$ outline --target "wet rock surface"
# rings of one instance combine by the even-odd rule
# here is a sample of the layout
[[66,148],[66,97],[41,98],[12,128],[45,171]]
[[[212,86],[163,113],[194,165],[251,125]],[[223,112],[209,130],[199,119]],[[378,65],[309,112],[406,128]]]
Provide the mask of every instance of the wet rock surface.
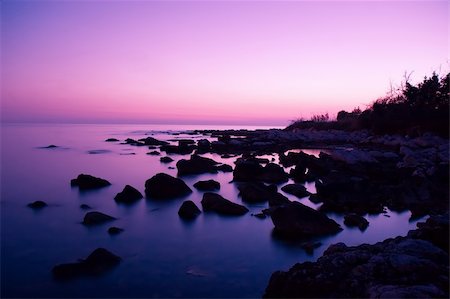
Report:
[[154,176],[145,182],[145,193],[147,197],[157,199],[169,199],[184,196],[190,194],[192,191],[186,184],[182,179],[176,178],[164,173],[159,173]]
[[196,182],[193,186],[197,189],[203,191],[210,191],[219,190],[220,188],[220,183],[216,181],[211,179],[211,180],[200,181]]
[[207,192],[203,196],[201,203],[204,211],[212,211],[222,215],[238,216],[246,214],[249,210],[245,207],[241,205],[232,202],[224,198],[220,194]]
[[76,179],[72,179],[71,182],[71,186],[75,186],[82,190],[96,189],[104,187],[111,185],[112,184],[108,181],[104,179],[85,174],[80,174]]
[[195,205],[195,203],[189,200],[183,202],[179,209],[178,214],[180,217],[181,218],[189,220],[195,219],[197,216],[201,214],[201,212],[199,208]]
[[113,217],[103,213],[97,211],[93,211],[85,214],[84,218],[82,223],[87,226],[98,225],[102,224],[116,220],[117,219]]
[[85,259],[78,262],[74,263],[61,264],[53,267],[52,272],[54,278],[58,280],[68,280],[80,277],[87,276],[98,276],[107,272],[117,266],[121,261],[120,257],[103,248],[97,248]]
[[123,190],[114,197],[114,200],[119,203],[131,204],[143,198],[143,196],[138,190],[133,187],[129,185],[126,185]]
[[[263,297],[268,298],[449,298],[449,288],[448,221],[448,214],[443,216],[431,216],[426,223],[418,225],[418,230],[410,231],[407,237],[398,237],[371,245],[365,244],[353,247],[348,247],[342,243],[331,245],[316,262],[306,262],[294,265],[288,272],[278,271],[273,273]],[[447,243],[438,241],[432,232],[447,232],[447,234],[439,236],[446,238]]]

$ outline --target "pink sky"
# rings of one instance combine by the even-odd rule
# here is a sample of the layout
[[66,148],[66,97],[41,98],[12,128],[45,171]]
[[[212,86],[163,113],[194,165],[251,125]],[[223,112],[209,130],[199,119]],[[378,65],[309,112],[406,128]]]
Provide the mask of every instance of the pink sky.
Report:
[[201,1],[197,2],[125,1],[6,1],[1,2],[1,106],[3,122],[146,122],[287,125],[290,120],[327,112],[334,116],[340,109],[350,110],[358,106],[363,108],[389,89],[390,81],[399,85],[405,72],[412,72],[413,83],[419,81],[434,70],[448,71],[449,6],[447,1],[399,2],[386,1],[374,2],[235,2]]

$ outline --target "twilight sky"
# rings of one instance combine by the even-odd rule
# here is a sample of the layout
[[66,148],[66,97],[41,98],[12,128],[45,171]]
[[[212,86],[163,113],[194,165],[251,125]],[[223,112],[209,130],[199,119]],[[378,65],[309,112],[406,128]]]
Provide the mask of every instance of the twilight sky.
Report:
[[357,106],[363,108],[378,97],[385,95],[391,83],[399,84],[405,72],[412,72],[412,82],[418,82],[434,70],[448,72],[449,5],[447,1],[308,2],[304,1],[274,2],[161,1],[16,1],[6,0],[1,2],[1,104],[2,122],[59,122],[196,123],[286,125],[290,120],[327,112],[334,116],[340,109],[350,110]]

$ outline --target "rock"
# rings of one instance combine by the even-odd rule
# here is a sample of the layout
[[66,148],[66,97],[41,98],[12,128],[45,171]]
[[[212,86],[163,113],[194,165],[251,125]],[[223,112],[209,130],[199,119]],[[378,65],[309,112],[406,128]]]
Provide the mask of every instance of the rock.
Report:
[[173,161],[174,161],[171,157],[167,156],[163,157],[161,157],[160,160],[160,162],[165,163],[169,163]]
[[28,204],[27,206],[33,209],[41,209],[49,205],[43,201],[35,201],[33,202]]
[[116,235],[121,233],[125,230],[124,229],[116,227],[111,227],[108,229],[108,233],[111,235]]
[[216,166],[216,170],[224,172],[233,172],[233,170],[232,166],[231,166],[227,164],[222,164],[218,166]]
[[55,279],[62,280],[66,280],[75,278],[83,276],[97,276],[102,274],[110,270],[119,264],[121,260],[121,258],[103,248],[96,248],[87,258],[76,263],[61,264],[56,266],[52,269],[52,273]]
[[288,175],[281,166],[278,165],[274,163],[268,163],[263,169],[263,173],[259,179],[265,182],[270,183],[278,183],[287,182],[288,180]]
[[144,145],[153,146],[166,145],[170,144],[169,143],[165,141],[161,141],[156,139],[152,137],[147,137],[145,138],[139,139],[139,141],[143,142]]
[[199,141],[198,139],[197,145],[198,151],[201,153],[205,153],[209,151],[211,147],[211,142],[206,139],[200,139]]
[[251,216],[253,216],[259,219],[265,219],[266,217],[267,216],[263,213],[257,213],[255,214],[251,214]]
[[194,219],[201,213],[200,209],[196,206],[194,202],[190,200],[186,200],[188,201],[184,201],[179,209],[178,214],[181,218],[186,219]]
[[314,250],[322,245],[322,243],[320,242],[305,242],[301,244],[302,249],[304,249],[307,254],[313,254]]
[[138,190],[133,187],[129,185],[126,185],[122,191],[115,196],[115,201],[119,203],[123,203],[130,204],[135,202],[143,198],[143,196]]
[[236,166],[233,172],[233,181],[263,181],[269,183],[277,183],[286,182],[288,179],[288,175],[284,172],[283,168],[278,165],[273,163],[269,163],[264,167],[261,166],[256,158],[251,158],[247,159],[243,159],[236,161]]
[[80,207],[81,209],[85,210],[92,209],[89,205],[85,204],[81,204]]
[[102,154],[111,153],[111,151],[110,150],[98,149],[96,150],[90,150],[86,152],[89,154]]
[[45,147],[42,148],[46,148],[49,149],[56,148],[60,147],[53,144],[52,144],[50,145],[49,145]]
[[104,141],[106,142],[118,142],[119,140],[115,138],[109,138]]
[[277,207],[271,214],[272,221],[275,227],[273,231],[283,237],[298,238],[325,235],[334,234],[339,232],[342,230],[339,224],[322,213],[304,205],[298,202],[290,202],[292,203]]
[[190,160],[180,159],[176,164],[178,171],[178,176],[207,173],[217,173],[216,165],[219,163],[214,160],[196,155],[192,155]]
[[434,245],[449,253],[449,213],[447,212],[441,215],[431,215],[425,222],[421,222],[417,223],[418,230],[413,230],[408,233],[408,237],[415,239],[420,239],[425,240],[430,242]]
[[179,146],[173,145],[164,145],[160,147],[160,150],[165,152],[169,154],[178,154],[182,155],[191,154],[194,150],[197,147],[194,145],[182,145],[184,146],[177,145]]
[[76,179],[72,179],[71,182],[71,186],[78,186],[80,190],[84,190],[95,189],[105,187],[110,185],[112,184],[108,181],[104,179],[85,174],[80,174]]
[[286,197],[277,192],[277,186],[273,185],[266,186],[263,182],[242,182],[237,185],[238,191],[239,189],[239,194],[244,202],[253,203],[257,203],[269,201],[269,206],[276,205],[284,204],[290,202]]
[[147,155],[160,155],[160,152],[156,151],[150,151],[152,152],[148,152]]
[[85,225],[97,225],[116,220],[117,219],[113,217],[102,213],[101,212],[93,211],[94,212],[89,212],[85,215],[82,223]]
[[246,214],[249,210],[245,207],[241,205],[232,202],[224,198],[220,195],[215,193],[211,193],[207,192],[208,193],[204,193],[201,203],[204,211],[213,211],[219,214],[224,215],[235,215],[237,216]]
[[219,190],[220,188],[220,183],[214,180],[206,180],[204,181],[200,181],[196,182],[193,186],[199,190],[204,191],[210,191]]
[[307,196],[311,195],[311,193],[307,191],[305,187],[301,184],[289,184],[282,187],[281,190],[287,193],[292,194],[299,198],[307,197]]
[[164,173],[159,173],[154,176],[145,182],[145,193],[148,197],[156,199],[167,199],[179,197],[187,195],[191,193],[192,191],[185,183],[182,179],[176,178]]
[[125,140],[125,144],[127,144],[135,146],[145,146],[145,144],[143,143],[130,138],[128,138]]
[[369,223],[365,218],[361,216],[354,213],[350,213],[352,214],[345,215],[344,220],[344,224],[349,227],[357,227],[362,231],[363,231],[368,228]]

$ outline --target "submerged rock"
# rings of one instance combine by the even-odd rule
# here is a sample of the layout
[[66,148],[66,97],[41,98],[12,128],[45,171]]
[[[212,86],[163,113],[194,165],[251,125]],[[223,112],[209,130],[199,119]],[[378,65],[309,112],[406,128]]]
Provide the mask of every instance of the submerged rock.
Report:
[[342,230],[339,224],[322,213],[304,205],[298,202],[291,202],[291,203],[277,207],[271,214],[272,221],[275,227],[274,232],[281,236],[291,238],[298,238],[334,234],[339,232]]
[[111,227],[108,229],[108,233],[111,235],[116,235],[121,233],[125,230],[124,229],[116,227]]
[[125,140],[125,144],[127,144],[135,146],[145,146],[145,144],[143,143],[130,138],[128,138]]
[[344,216],[344,223],[346,226],[353,227],[357,227],[362,231],[363,231],[368,227],[369,223],[365,218],[357,214],[353,213],[349,214]]
[[197,189],[203,191],[210,191],[219,190],[220,188],[220,183],[216,181],[211,179],[211,180],[200,181],[196,182],[193,186]]
[[78,186],[80,190],[84,190],[95,189],[105,187],[110,185],[112,184],[108,181],[104,179],[85,174],[80,174],[76,179],[72,179],[71,182],[71,186]]
[[186,219],[193,219],[197,217],[201,212],[199,208],[195,205],[195,203],[190,200],[188,200],[183,202],[179,209],[178,214],[181,218]]
[[306,190],[305,186],[304,186],[301,184],[289,184],[282,187],[281,190],[287,193],[294,195],[299,198],[307,197],[308,196],[312,194]]
[[67,280],[79,277],[86,276],[97,276],[103,274],[116,266],[121,262],[121,258],[103,248],[97,248],[85,259],[75,263],[62,264],[55,266],[52,270],[53,275],[55,279],[62,280]]
[[89,212],[85,215],[82,223],[85,225],[97,225],[116,220],[117,219],[113,217],[96,211],[91,211],[93,212]]
[[235,215],[237,216],[246,214],[249,210],[245,207],[241,205],[232,202],[224,198],[220,195],[216,193],[212,193],[206,192],[208,193],[204,193],[201,203],[204,211],[213,211],[219,214],[226,215]]
[[119,140],[115,138],[109,138],[104,141],[106,142],[118,142]]
[[135,202],[143,198],[143,196],[138,190],[133,187],[129,185],[126,185],[123,190],[114,197],[114,198],[116,202],[130,204]]
[[159,173],[154,176],[145,182],[145,193],[148,197],[156,199],[167,199],[174,198],[187,195],[191,193],[192,191],[185,183],[182,179],[176,178],[164,173]]
[[203,157],[196,155],[192,155],[189,160],[182,159],[177,162],[176,166],[178,170],[178,176],[194,174],[211,173],[217,173],[216,165],[219,163],[211,159]]
[[27,206],[33,209],[41,209],[49,205],[43,201],[35,201],[33,202],[28,204]]

